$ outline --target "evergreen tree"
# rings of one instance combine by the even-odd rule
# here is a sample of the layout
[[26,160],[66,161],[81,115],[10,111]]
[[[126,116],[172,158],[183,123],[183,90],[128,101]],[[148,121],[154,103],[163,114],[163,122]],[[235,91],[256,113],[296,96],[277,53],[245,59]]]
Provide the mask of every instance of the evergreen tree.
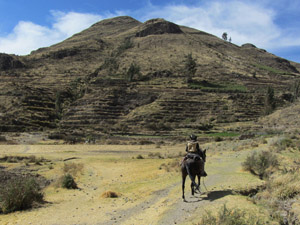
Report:
[[222,35],[223,40],[227,41],[228,36],[226,32],[225,31]]
[[197,66],[196,61],[192,56],[191,52],[190,54],[187,55],[185,61],[185,72],[188,78],[188,81],[190,81],[195,74],[197,69],[196,66]]

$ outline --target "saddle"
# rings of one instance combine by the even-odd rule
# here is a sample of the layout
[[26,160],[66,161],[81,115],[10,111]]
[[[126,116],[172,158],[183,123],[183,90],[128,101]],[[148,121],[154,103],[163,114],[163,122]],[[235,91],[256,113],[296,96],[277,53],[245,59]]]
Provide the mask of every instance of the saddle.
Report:
[[200,155],[196,153],[186,153],[188,154],[184,157],[187,159],[190,158],[188,159],[192,159],[196,161],[197,161],[201,159]]

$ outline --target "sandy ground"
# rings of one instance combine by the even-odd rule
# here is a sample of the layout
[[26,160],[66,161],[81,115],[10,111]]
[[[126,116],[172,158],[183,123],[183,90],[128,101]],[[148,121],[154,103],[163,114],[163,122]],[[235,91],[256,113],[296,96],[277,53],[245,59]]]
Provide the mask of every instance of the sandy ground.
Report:
[[[208,152],[206,168],[209,175],[204,180],[207,190],[202,183],[202,193],[191,197],[190,188],[190,180],[186,180],[186,196],[187,202],[183,202],[181,198],[181,174],[173,170],[169,171],[159,168],[163,165],[178,159],[171,159],[171,156],[183,151],[185,145],[171,146],[164,146],[158,149],[154,146],[112,146],[90,145],[1,145],[0,150],[1,156],[8,155],[33,155],[51,160],[51,162],[40,166],[33,165],[29,167],[36,168],[38,173],[53,181],[51,185],[44,190],[46,203],[38,208],[4,215],[0,215],[0,224],[117,224],[192,224],[197,222],[205,211],[210,209],[214,210],[224,204],[233,205],[237,204],[252,210],[260,210],[249,202],[246,197],[235,194],[234,190],[250,185],[255,185],[262,182],[255,177],[241,170],[241,164],[250,150],[219,152]],[[62,168],[65,163],[82,163],[85,169],[75,178],[80,190],[68,190],[60,188],[55,185],[56,180],[62,175]],[[121,195],[117,198],[105,198],[101,195],[106,191],[114,191]],[[147,157],[150,152],[159,152],[167,159],[151,159]],[[19,165],[5,163],[4,166],[10,169]],[[135,159],[140,153],[146,159]],[[64,159],[74,158],[65,162]]]

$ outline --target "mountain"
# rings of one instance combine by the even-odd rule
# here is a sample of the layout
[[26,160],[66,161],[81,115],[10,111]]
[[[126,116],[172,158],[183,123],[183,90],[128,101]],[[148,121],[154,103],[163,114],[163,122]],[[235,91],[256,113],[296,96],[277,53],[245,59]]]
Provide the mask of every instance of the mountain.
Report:
[[89,136],[99,137],[108,135],[122,137],[129,135],[185,136],[192,132],[199,134],[213,132],[232,132],[240,133],[243,128],[247,131],[247,122],[255,121],[268,111],[267,88],[274,90],[273,107],[283,107],[294,99],[292,87],[299,78],[300,64],[276,56],[251,44],[239,46],[202,31],[172,23],[163,19],[153,19],[142,23],[130,17],[126,16],[103,20],[62,42],[46,48],[39,49],[26,56],[0,54],[0,74],[1,84],[0,107],[1,133],[35,131],[51,133],[54,138],[70,134],[85,138]]

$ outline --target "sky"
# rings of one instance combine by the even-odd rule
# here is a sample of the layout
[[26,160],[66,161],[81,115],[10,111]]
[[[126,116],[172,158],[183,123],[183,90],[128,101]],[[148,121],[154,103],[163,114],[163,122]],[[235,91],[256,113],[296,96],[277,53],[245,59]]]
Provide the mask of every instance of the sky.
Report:
[[0,0],[0,52],[19,55],[25,55],[36,49],[49,46],[62,41],[76,33],[88,28],[93,24],[101,20],[118,16],[130,16],[142,22],[155,18],[163,18],[174,23],[191,27],[210,33],[220,38],[225,31],[235,45],[250,43],[278,56],[300,63],[300,0],[294,0],[125,0],[27,0]]

